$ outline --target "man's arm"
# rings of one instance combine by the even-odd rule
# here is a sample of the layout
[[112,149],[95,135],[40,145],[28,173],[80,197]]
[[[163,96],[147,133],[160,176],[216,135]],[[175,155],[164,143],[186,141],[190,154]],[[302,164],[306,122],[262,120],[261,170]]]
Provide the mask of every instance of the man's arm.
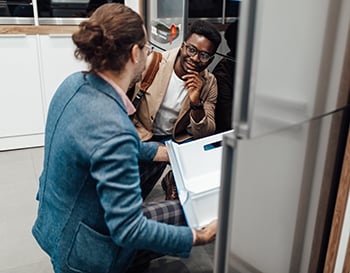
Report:
[[149,141],[151,142],[145,142],[141,141],[140,144],[140,154],[139,158],[140,160],[149,161],[158,161],[169,162],[169,159],[168,154],[166,148],[162,143],[155,142]]

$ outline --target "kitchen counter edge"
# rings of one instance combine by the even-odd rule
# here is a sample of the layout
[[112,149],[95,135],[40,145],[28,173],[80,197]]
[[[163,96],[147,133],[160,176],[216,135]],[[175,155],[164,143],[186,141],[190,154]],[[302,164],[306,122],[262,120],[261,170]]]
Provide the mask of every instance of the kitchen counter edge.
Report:
[[19,34],[26,35],[47,34],[51,35],[58,34],[71,34],[75,32],[78,28],[78,26],[76,25],[64,25],[66,26],[59,25],[55,26],[51,25],[29,26],[23,25],[0,25],[0,34],[4,35],[2,34],[21,35]]

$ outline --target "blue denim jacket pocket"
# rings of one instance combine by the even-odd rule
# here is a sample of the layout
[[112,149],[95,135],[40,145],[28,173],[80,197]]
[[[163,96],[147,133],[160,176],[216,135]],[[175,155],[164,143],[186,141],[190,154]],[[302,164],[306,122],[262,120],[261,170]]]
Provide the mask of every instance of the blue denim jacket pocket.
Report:
[[80,222],[74,237],[67,259],[67,265],[72,271],[88,273],[109,273],[117,259],[120,249],[112,240],[109,236],[101,234],[91,228],[84,223]]

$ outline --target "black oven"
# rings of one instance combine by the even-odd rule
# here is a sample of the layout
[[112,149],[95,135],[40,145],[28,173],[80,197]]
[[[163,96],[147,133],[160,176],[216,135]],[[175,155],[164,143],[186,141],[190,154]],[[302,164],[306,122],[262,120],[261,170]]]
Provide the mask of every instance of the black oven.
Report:
[[76,25],[78,24],[87,17],[89,17],[94,10],[101,5],[110,2],[120,3],[124,4],[124,0],[0,0],[0,24],[34,24],[34,18],[38,18],[38,25]]
[[33,4],[31,0],[0,0],[0,24],[20,24],[27,25],[25,24],[33,25],[34,23],[34,13]]
[[206,19],[211,21],[215,23],[227,23],[234,20],[239,17],[239,10],[240,0],[223,0],[219,1],[215,0],[189,0],[188,7],[188,16],[190,19],[190,21],[194,19]]
[[[188,17],[188,21],[190,22],[197,19],[201,19],[208,20],[214,23],[229,23],[236,20],[239,16],[239,12],[240,0],[187,0]],[[175,6],[174,7],[173,0],[159,0],[157,4],[157,13],[160,18],[171,18],[180,13],[177,9],[181,9],[181,5]],[[147,1],[144,1],[144,5],[147,6]]]
[[114,1],[106,0],[38,0],[38,8],[39,22],[44,23],[50,23],[50,21],[55,21],[55,19],[49,19],[52,18],[61,18],[62,21],[77,18],[84,18],[89,17],[94,10],[101,5],[110,2],[124,3],[124,0],[112,0]]

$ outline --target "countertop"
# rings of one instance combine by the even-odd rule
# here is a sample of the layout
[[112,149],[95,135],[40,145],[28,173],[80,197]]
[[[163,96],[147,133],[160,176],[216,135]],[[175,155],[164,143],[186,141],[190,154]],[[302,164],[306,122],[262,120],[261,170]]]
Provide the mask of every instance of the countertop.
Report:
[[0,34],[22,34],[26,35],[45,34],[71,34],[77,30],[79,26],[75,25],[45,25],[37,26],[29,25],[31,26],[23,25],[0,25]]

